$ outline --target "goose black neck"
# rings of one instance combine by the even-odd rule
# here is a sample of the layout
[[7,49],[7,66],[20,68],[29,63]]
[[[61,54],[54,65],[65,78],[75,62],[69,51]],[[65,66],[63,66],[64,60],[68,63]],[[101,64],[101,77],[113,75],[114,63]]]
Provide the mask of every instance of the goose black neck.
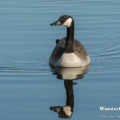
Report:
[[65,51],[63,52],[67,53],[71,53],[75,51],[73,51],[73,47],[74,33],[74,21],[72,21],[71,25],[68,29],[67,27],[67,38],[65,47]]

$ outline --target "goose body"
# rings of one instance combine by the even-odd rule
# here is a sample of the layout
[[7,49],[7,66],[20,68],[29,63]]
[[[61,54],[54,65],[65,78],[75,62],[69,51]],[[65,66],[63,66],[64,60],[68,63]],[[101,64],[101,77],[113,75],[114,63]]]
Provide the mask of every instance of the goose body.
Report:
[[63,25],[67,27],[67,37],[64,37],[60,40],[57,39],[56,42],[56,46],[53,51],[49,59],[49,64],[57,67],[79,67],[88,65],[90,62],[90,58],[85,49],[83,45],[78,41],[74,38],[74,21],[72,17],[67,15],[64,15],[60,17],[59,20],[54,23],[50,24],[53,25]]

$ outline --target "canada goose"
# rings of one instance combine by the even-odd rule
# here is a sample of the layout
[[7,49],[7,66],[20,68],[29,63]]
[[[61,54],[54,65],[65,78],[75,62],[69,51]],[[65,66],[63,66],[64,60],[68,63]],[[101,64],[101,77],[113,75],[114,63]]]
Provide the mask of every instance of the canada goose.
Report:
[[64,15],[62,16],[55,22],[51,24],[51,26],[56,25],[62,25],[67,27],[67,37],[63,37],[61,40],[57,39],[56,42],[56,46],[53,51],[49,59],[49,64],[54,66],[61,67],[79,67],[88,65],[90,62],[90,58],[82,44],[74,38],[74,21],[72,17],[68,15]]

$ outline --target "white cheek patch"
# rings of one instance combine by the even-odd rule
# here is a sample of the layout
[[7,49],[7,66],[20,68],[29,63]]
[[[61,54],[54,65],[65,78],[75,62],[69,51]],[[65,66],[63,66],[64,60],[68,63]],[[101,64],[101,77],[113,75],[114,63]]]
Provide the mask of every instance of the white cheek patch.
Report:
[[70,27],[71,26],[72,18],[68,18],[63,24],[65,26]]
[[62,110],[67,114],[65,115],[71,116],[72,115],[71,108],[70,106],[66,106],[62,108],[64,109]]

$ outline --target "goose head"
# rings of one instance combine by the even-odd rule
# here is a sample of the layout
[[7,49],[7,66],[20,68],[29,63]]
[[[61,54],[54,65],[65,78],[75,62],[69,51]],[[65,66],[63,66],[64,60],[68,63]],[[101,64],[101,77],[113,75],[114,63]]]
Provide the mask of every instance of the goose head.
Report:
[[73,18],[71,16],[67,15],[62,15],[57,21],[49,25],[53,26],[57,25],[61,25],[65,26],[69,28],[72,24]]

